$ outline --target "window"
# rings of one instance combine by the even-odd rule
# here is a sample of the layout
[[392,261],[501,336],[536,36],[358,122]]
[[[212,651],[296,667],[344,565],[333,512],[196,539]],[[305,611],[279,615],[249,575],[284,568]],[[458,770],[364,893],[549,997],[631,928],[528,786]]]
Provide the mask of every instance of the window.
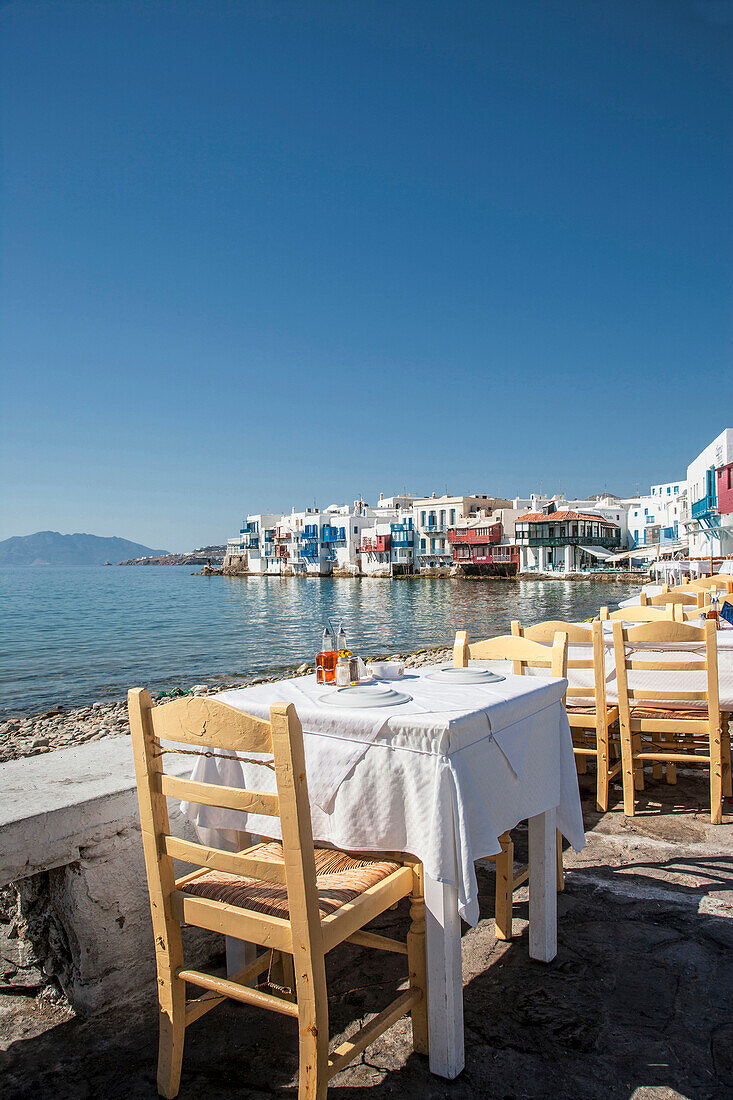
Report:
[[426,521],[426,512],[422,510],[421,515],[421,525],[425,527]]
[[426,549],[426,540],[427,539],[423,538],[419,541],[421,541],[421,550],[425,551]]
[[450,524],[453,525],[455,524],[455,520],[456,512],[454,508],[450,510]]
[[674,492],[677,493],[679,492],[679,486],[674,486]]
[[668,486],[666,492],[667,490],[667,495],[670,495],[671,491],[671,487]]

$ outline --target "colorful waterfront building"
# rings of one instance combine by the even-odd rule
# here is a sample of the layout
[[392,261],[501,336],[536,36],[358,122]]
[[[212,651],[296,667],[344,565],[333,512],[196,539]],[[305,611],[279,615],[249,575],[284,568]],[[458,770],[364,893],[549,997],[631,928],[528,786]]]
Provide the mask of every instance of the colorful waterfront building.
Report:
[[417,572],[429,572],[448,569],[453,563],[453,549],[448,537],[448,531],[456,528],[458,521],[476,518],[498,507],[510,505],[509,501],[487,495],[458,496],[446,495],[439,497],[434,492],[431,497],[416,499],[413,504],[413,519],[415,534],[415,555]]
[[605,518],[602,514],[564,509],[558,510],[555,502],[550,502],[542,512],[530,512],[518,517],[515,524],[515,537],[520,553],[520,572],[559,573],[583,572],[597,567],[622,549],[619,524]]
[[[729,494],[730,468],[733,463],[733,428],[726,428],[687,467],[687,504],[682,520],[689,536],[689,555],[691,559],[702,558],[710,556],[723,557],[733,553],[733,513],[730,509],[731,499]],[[719,489],[723,485],[722,510],[720,506]]]

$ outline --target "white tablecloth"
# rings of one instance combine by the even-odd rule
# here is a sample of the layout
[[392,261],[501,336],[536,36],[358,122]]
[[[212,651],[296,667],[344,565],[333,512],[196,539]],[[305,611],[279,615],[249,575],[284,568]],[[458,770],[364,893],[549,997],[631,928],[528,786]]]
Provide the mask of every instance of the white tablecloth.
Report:
[[[577,851],[585,841],[575,765],[566,714],[561,701],[567,682],[545,677],[541,682],[509,674],[504,682],[483,686],[443,685],[426,678],[428,668],[389,685],[414,697],[411,703],[383,710],[341,711],[318,702],[325,689],[310,677],[221,693],[217,698],[253,715],[267,718],[272,702],[295,700],[303,727],[314,839],[348,850],[401,851],[418,857],[433,880],[458,887],[459,913],[472,925],[479,919],[474,860],[500,852],[499,835],[523,820],[557,806],[557,826]],[[268,791],[276,789],[273,771],[259,765],[201,756],[192,772],[193,779]],[[278,822],[271,818],[185,803],[182,809],[201,829],[238,830],[268,836],[277,835]]]
[[[629,683],[632,688],[654,687],[660,690],[706,690],[706,672],[647,672],[631,671],[629,675]],[[721,710],[733,713],[733,628],[717,631],[719,694]],[[694,660],[704,656],[705,645],[680,644],[676,646],[635,651],[640,658],[649,660],[658,654],[661,661],[667,657],[675,661],[683,661],[687,655]],[[608,704],[618,703],[618,695],[612,634],[613,622],[604,622],[606,690]],[[592,687],[594,683],[593,669],[568,668],[568,681],[571,687]],[[592,646],[570,645],[568,651],[568,661],[581,660],[592,658]],[[500,673],[512,667],[508,662],[476,662]],[[542,675],[543,669],[529,668],[526,674],[534,678]],[[705,705],[691,700],[679,705],[692,708]],[[690,620],[687,625],[699,626],[702,620]],[[639,623],[629,623],[629,627],[637,627]]]

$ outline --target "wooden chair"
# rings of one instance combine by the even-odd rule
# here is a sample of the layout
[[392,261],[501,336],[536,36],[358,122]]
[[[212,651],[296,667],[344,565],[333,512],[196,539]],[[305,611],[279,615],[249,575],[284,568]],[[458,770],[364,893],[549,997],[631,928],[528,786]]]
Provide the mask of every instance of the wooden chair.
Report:
[[675,616],[675,606],[663,607],[633,605],[610,612],[608,607],[601,607],[599,611],[599,620],[604,621],[623,620],[629,622],[642,622],[673,621]]
[[[676,763],[707,763],[710,767],[711,822],[720,825],[722,818],[722,796],[731,794],[731,753],[727,714],[721,715],[719,702],[716,632],[713,621],[697,627],[681,623],[652,623],[630,628],[617,621],[613,627],[614,651],[619,700],[619,717],[623,768],[624,812],[629,817],[634,815],[634,789],[644,789],[644,762],[666,763],[667,782],[676,783]],[[705,673],[706,687],[692,690],[669,690],[652,686],[636,687],[629,684],[629,672]],[[705,645],[704,657],[696,658],[678,648],[657,652],[688,642],[693,646]],[[696,708],[683,706],[694,702],[700,705]]]
[[[299,1100],[319,1100],[326,1096],[328,1081],[400,1017],[411,1012],[414,1050],[428,1052],[424,902],[421,864],[402,857],[362,859],[313,845],[302,730],[293,704],[271,706],[269,722],[247,715],[218,700],[193,698],[153,707],[147,690],[131,690],[128,701],[157,964],[160,1013],[158,1092],[167,1099],[178,1095],[185,1028],[227,998],[268,1009],[298,1020],[300,1055]],[[331,1054],[328,1048],[328,1005],[324,956],[342,941],[408,955],[409,989]],[[176,838],[171,834],[165,797],[279,818],[283,843],[260,843],[236,853]],[[161,760],[167,751],[161,741],[181,742],[209,751],[267,754],[273,756],[277,795],[181,779],[164,773]],[[256,960],[228,979],[184,967],[180,925],[186,923],[266,947]],[[361,929],[404,896],[411,898],[411,924],[406,944]],[[250,985],[274,964],[291,961],[295,988],[277,996]],[[175,880],[173,858],[192,864],[196,870]],[[186,983],[206,991],[195,1000],[186,1001]]]
[[702,598],[702,593],[688,592],[671,592],[661,593],[651,597],[642,592],[641,595],[641,606],[664,607],[668,607],[671,605],[694,605],[699,603]]
[[610,779],[620,773],[621,767],[620,757],[614,764],[610,764],[610,729],[618,720],[618,707],[607,703],[606,694],[605,649],[602,623],[597,619],[589,628],[561,621],[549,621],[524,629],[518,621],[512,622],[512,634],[547,645],[553,641],[556,631],[566,633],[569,645],[581,645],[587,647],[587,657],[567,658],[567,670],[593,670],[593,686],[583,687],[569,686],[564,700],[573,737],[573,748],[579,773],[585,773],[587,757],[596,757],[597,805],[600,812],[608,811]]
[[[503,636],[476,642],[469,645],[467,631],[457,631],[453,651],[454,667],[466,667],[470,659],[482,659],[503,662],[512,661],[514,674],[523,675],[528,667],[546,668],[550,675],[557,678],[566,676],[568,643],[567,635],[557,631],[551,647],[513,635]],[[484,857],[496,864],[495,910],[495,931],[497,939],[508,940],[512,938],[513,893],[528,880],[529,872],[527,866],[514,873],[514,844],[509,831],[499,837],[501,852],[495,856]],[[557,889],[561,892],[564,887],[561,836],[557,833]]]
[[701,578],[692,582],[685,588],[696,592],[699,591],[707,592],[711,589],[715,589],[733,593],[733,577],[726,575],[714,575]]

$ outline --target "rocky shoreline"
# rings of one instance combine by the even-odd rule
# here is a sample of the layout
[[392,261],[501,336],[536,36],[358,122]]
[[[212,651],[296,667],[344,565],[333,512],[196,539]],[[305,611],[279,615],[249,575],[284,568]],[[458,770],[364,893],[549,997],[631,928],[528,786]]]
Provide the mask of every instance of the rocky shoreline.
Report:
[[[94,702],[83,706],[66,708],[59,705],[34,715],[14,714],[0,720],[0,763],[97,741],[110,736],[130,736],[126,700]],[[315,671],[312,665],[304,663],[299,666],[269,674],[258,675],[233,682],[218,682],[214,685],[197,684],[186,690],[167,693],[151,690],[154,700],[161,703],[170,700],[171,696],[191,693],[200,696],[214,695],[225,690],[286,679],[295,675],[306,675]],[[412,668],[453,659],[451,648],[441,648],[421,650],[410,654],[391,654],[392,657],[404,660],[406,667]]]

